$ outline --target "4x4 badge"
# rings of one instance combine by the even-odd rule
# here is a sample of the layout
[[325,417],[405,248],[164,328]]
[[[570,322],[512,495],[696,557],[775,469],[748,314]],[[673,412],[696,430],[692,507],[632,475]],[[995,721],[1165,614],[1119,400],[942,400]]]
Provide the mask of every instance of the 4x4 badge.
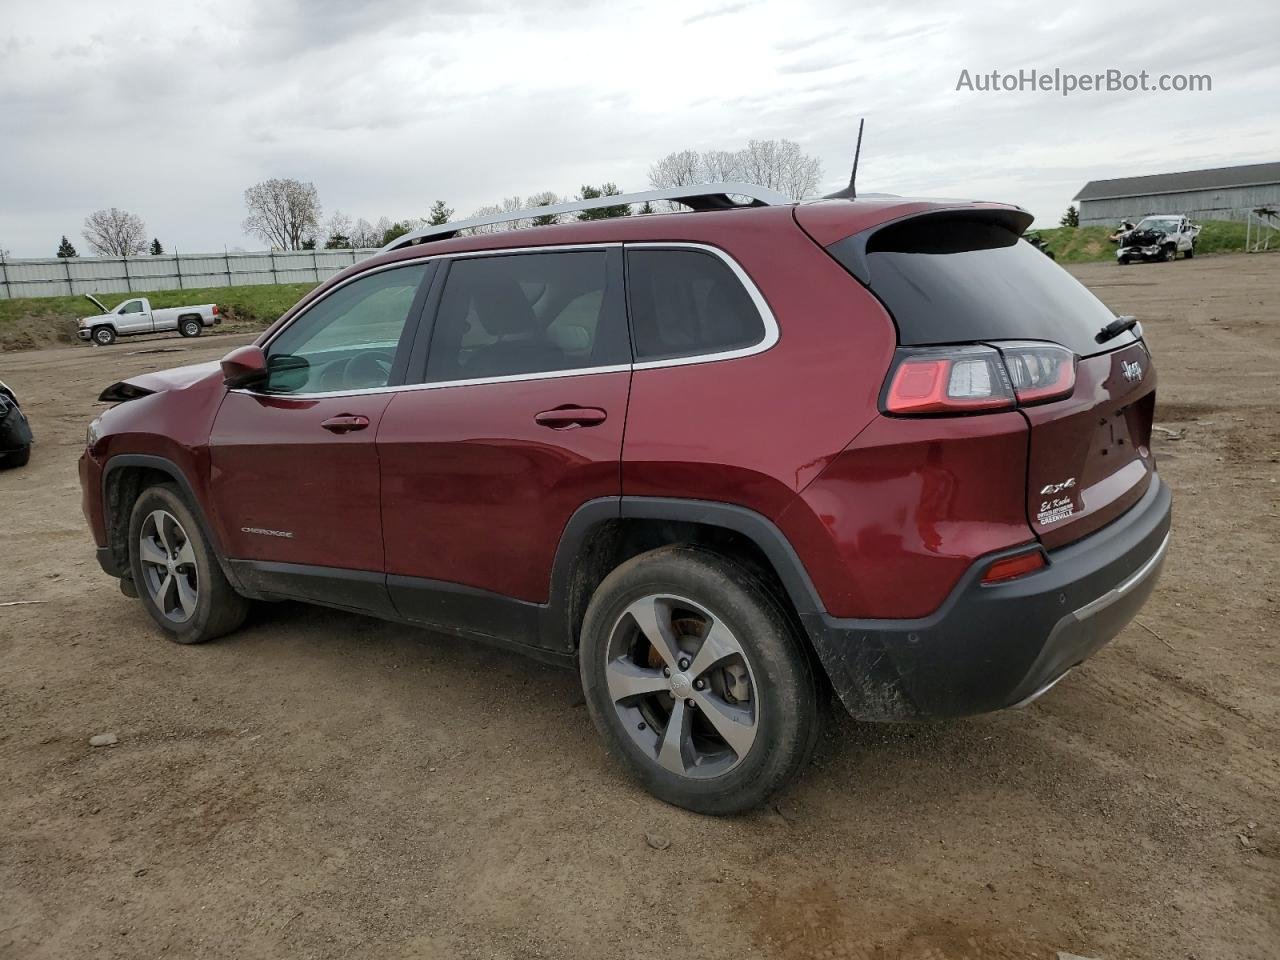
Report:
[[1074,488],[1076,484],[1076,477],[1071,477],[1064,481],[1056,484],[1053,483],[1045,485],[1040,492],[1041,496],[1051,495],[1069,489]]
[[1122,361],[1122,368],[1125,379],[1130,382],[1136,382],[1142,380],[1144,373],[1141,365],[1137,362]]

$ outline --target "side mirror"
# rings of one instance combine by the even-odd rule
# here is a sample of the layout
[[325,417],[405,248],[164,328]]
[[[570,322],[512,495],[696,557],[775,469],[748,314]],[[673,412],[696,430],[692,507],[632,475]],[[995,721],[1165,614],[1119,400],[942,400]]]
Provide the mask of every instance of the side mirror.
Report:
[[261,348],[255,345],[248,345],[232,351],[223,358],[220,363],[225,385],[232,389],[248,387],[264,382],[268,376],[266,356]]

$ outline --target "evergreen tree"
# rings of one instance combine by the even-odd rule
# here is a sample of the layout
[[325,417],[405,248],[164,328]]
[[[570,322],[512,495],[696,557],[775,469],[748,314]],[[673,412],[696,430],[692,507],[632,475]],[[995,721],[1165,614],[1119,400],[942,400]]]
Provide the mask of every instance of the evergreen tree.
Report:
[[316,238],[310,237],[302,242],[300,249],[305,250],[316,250]]
[[[626,216],[631,215],[630,205],[625,203],[581,211],[577,215],[579,220],[592,220]],[[583,185],[580,191],[579,199],[585,200],[618,195],[622,192],[613,182],[607,182],[598,187]]]
[[379,245],[383,246],[408,233],[412,228],[409,223],[402,223],[397,221],[384,228],[384,230]]
[[158,238],[153,238],[150,249],[150,256],[160,256],[164,253],[163,248]]
[[348,249],[352,246],[350,238],[340,233],[330,235],[327,239],[324,245],[324,249]]
[[638,211],[637,215],[646,215],[655,213],[655,210],[650,201],[645,201]]
[[57,258],[73,258],[78,257],[78,253],[65,235],[63,235],[56,254]]
[[453,209],[446,206],[444,200],[437,200],[431,208],[429,216],[427,220],[427,225],[440,225],[447,224],[454,213]]
[[1079,213],[1077,209],[1074,205],[1070,205],[1060,220],[1060,225],[1064,227],[1079,227]]

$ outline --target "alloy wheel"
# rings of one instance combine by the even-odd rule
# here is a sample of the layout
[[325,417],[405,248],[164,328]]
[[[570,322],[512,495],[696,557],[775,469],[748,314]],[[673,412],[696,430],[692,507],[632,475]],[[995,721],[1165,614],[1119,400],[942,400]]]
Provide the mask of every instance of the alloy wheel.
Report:
[[148,514],[141,526],[138,544],[145,589],[157,609],[172,623],[185,623],[195,614],[199,595],[199,578],[193,545],[179,521],[167,510],[157,509]]
[[632,602],[614,623],[606,653],[605,675],[610,699],[624,727],[636,745],[664,769],[679,776],[702,779],[722,775],[737,766],[750,751],[761,725],[758,689],[749,659],[742,646],[726,623],[700,604],[672,595],[655,593]]

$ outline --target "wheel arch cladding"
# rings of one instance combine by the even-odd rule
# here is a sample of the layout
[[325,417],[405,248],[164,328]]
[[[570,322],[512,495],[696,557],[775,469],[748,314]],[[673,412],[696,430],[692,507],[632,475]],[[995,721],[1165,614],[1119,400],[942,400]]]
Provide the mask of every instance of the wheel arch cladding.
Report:
[[805,616],[825,611],[803,564],[781,531],[764,516],[741,506],[705,501],[668,498],[623,497],[594,500],[575,513],[563,533],[552,576],[550,636],[543,638],[547,645],[562,649],[576,649],[586,608],[600,582],[621,563],[650,550],[677,543],[699,546],[741,562],[775,588],[784,607],[795,615],[795,625],[808,640],[804,624]]
[[238,585],[228,567],[215,530],[205,513],[201,502],[183,471],[172,461],[155,455],[133,454],[118,454],[108,459],[102,474],[102,499],[108,543],[119,569],[129,570],[128,526],[133,505],[145,488],[162,483],[175,483],[193,512],[223,571],[233,585]]

